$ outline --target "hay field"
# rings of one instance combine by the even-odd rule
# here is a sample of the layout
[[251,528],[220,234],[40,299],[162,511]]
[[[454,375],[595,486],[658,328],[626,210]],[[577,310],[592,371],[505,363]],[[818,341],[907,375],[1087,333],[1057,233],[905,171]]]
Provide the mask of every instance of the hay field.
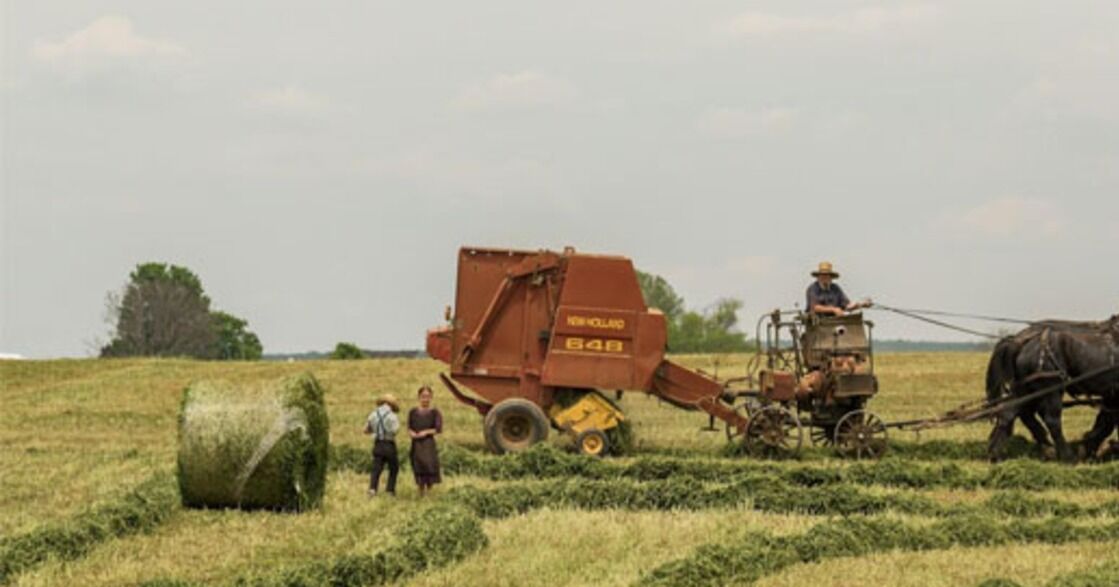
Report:
[[[398,499],[365,497],[368,441],[360,430],[377,392],[394,391],[411,405],[420,383],[436,383],[440,365],[432,361],[384,360],[290,363],[213,363],[173,360],[85,360],[0,363],[0,581],[16,585],[295,585],[299,584],[514,585],[869,585],[1115,585],[1119,580],[1119,465],[1074,466],[1040,463],[1029,457],[992,467],[981,460],[987,425],[951,428],[921,435],[892,434],[893,455],[875,466],[838,461],[823,449],[810,449],[798,460],[771,463],[724,457],[725,433],[705,431],[707,416],[678,410],[639,394],[627,394],[622,402],[639,439],[637,455],[591,462],[563,453],[564,441],[553,435],[554,449],[505,458],[483,456],[479,416],[437,388],[436,404],[444,411],[446,481],[431,500],[419,500],[404,471]],[[182,510],[173,491],[177,413],[183,388],[195,380],[261,381],[311,370],[325,387],[335,459],[322,509],[307,514]],[[880,354],[878,368],[883,390],[870,407],[888,420],[929,416],[980,396],[985,357],[981,354]],[[685,356],[677,360],[725,377],[742,373],[747,357]],[[1066,432],[1075,440],[1092,424],[1088,409],[1066,412]]]

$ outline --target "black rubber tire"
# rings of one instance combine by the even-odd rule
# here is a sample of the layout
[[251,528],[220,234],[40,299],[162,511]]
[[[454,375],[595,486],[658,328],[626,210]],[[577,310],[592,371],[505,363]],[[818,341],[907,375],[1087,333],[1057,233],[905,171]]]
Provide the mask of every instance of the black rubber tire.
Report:
[[493,414],[493,409],[491,408],[484,417],[482,425],[482,429],[484,441],[487,450],[493,454],[500,454],[492,439],[490,432],[492,421],[491,415]]
[[551,425],[550,421],[541,408],[533,402],[520,398],[510,398],[500,402],[492,408],[485,418],[485,431],[487,442],[497,454],[522,451],[546,439]]
[[[577,435],[575,442],[577,450],[582,454],[589,456],[599,457],[603,457],[609,453],[610,447],[609,439],[605,433],[597,429],[589,429]],[[596,452],[594,447],[598,447]]]

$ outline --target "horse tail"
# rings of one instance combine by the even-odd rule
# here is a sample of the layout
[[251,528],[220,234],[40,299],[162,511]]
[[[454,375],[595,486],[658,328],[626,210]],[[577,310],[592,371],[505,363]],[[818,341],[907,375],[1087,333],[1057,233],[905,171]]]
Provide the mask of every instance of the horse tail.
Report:
[[1015,377],[1015,363],[1020,347],[1012,337],[1002,338],[995,346],[988,364],[986,379],[986,396],[988,401],[992,402],[997,400],[1006,394]]

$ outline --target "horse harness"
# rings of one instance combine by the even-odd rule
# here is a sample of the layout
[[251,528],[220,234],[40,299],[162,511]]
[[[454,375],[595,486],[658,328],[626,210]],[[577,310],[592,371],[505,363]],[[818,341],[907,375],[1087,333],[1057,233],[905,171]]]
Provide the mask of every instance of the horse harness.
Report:
[[[1023,385],[1039,380],[1048,379],[1058,379],[1066,383],[1073,379],[1058,359],[1052,347],[1050,340],[1052,328],[1048,326],[1040,332],[1033,332],[1020,334],[1017,341],[1020,345],[1024,345],[1036,338],[1039,338],[1040,350],[1037,365],[1037,370],[1016,384]],[[1113,370],[1117,363],[1115,334],[1113,329],[1106,329],[1101,334],[1106,341],[1105,345],[1108,350],[1108,364]],[[1119,394],[1119,377],[1112,379],[1111,388],[1112,394]],[[1074,396],[1081,395],[1065,386],[1064,390]],[[1105,411],[1116,411],[1111,409],[1101,406]],[[1047,363],[1053,366],[1048,368]]]
[[[1066,382],[1072,378],[1058,360],[1052,349],[1050,337],[1053,328],[1047,327],[1039,333],[1031,332],[1024,336],[1020,335],[1019,344],[1024,345],[1036,338],[1039,338],[1040,349],[1036,371],[1017,383],[1019,385],[1024,385],[1038,380],[1055,378]],[[1047,362],[1052,363],[1052,368],[1047,368]],[[1111,363],[1114,364],[1114,356]]]

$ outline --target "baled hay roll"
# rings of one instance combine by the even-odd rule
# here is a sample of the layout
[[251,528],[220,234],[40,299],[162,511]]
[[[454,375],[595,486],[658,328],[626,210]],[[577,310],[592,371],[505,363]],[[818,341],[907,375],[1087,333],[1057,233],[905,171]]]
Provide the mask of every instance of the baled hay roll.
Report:
[[324,491],[329,447],[329,425],[320,384],[310,373],[271,382],[242,385],[219,381],[194,382],[184,391],[179,420],[178,478],[183,504],[188,507],[223,507],[301,511],[317,507],[321,502]]

